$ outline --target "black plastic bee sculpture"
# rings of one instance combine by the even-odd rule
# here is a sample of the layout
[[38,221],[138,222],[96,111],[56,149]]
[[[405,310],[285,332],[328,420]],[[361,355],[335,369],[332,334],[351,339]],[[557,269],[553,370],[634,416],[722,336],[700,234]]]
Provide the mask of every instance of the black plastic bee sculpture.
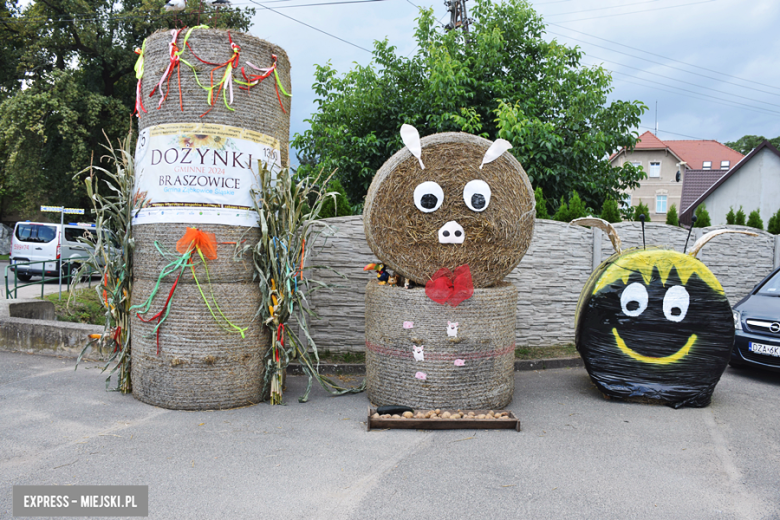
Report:
[[621,398],[643,398],[661,401],[675,408],[683,406],[703,407],[709,405],[713,391],[728,363],[733,342],[734,328],[731,307],[717,278],[696,256],[703,246],[714,237],[727,232],[738,232],[755,236],[755,233],[726,230],[713,231],[700,238],[688,254],[657,248],[622,250],[620,240],[614,227],[600,219],[589,217],[571,222],[579,225],[600,227],[611,239],[616,252],[593,272],[580,295],[576,319],[576,345],[593,382],[604,395]]

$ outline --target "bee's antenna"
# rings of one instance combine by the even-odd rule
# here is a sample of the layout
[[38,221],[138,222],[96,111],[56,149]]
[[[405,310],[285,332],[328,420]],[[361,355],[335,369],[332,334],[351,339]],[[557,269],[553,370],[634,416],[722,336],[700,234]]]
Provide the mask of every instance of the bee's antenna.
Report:
[[691,218],[691,227],[690,225],[688,236],[687,236],[685,244],[683,253],[685,253],[687,249],[687,244],[691,234],[692,229],[694,226],[697,219],[697,217],[694,213]]
[[646,249],[645,234],[645,228],[644,224],[646,218],[644,214],[640,214],[639,218],[641,222],[642,229],[643,243],[643,249]]

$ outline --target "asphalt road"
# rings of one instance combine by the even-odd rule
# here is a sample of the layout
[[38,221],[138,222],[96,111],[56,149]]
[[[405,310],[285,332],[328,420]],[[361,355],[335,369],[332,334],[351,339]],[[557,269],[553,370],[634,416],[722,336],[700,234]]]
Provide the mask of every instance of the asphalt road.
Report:
[[26,484],[87,485],[149,485],[149,519],[516,519],[780,519],[780,375],[727,368],[709,408],[675,410],[662,406],[623,403],[602,399],[581,368],[516,372],[516,390],[510,408],[522,421],[523,430],[365,431],[367,399],[364,394],[332,398],[315,386],[309,403],[296,402],[305,385],[305,377],[288,377],[287,406],[260,405],[228,411],[190,412],[163,410],[105,390],[103,373],[92,363],[73,371],[73,360],[0,352],[0,519],[12,516],[11,486]]

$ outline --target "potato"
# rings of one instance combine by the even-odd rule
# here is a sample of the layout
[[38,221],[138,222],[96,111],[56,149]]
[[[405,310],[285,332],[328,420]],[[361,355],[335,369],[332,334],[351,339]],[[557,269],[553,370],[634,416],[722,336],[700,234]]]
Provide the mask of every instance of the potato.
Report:
[[381,418],[386,419],[391,417],[390,414],[384,414],[380,416]]
[[450,418],[451,416],[450,412],[446,412],[446,411],[442,413],[441,417],[444,419]]
[[407,411],[402,414],[404,418],[411,418],[414,416],[413,412],[409,411]]
[[441,410],[440,409],[436,409],[435,412],[437,415],[441,414]]
[[417,412],[417,413],[414,417],[419,419],[423,419],[428,418],[421,412]]
[[486,417],[486,415],[484,414],[480,414],[475,417],[478,419],[485,419]]
[[393,414],[392,417],[392,418],[396,419],[397,418],[399,418],[400,420],[401,416],[397,414]]
[[376,419],[380,418],[380,415],[378,413],[374,413],[371,417],[372,419]]

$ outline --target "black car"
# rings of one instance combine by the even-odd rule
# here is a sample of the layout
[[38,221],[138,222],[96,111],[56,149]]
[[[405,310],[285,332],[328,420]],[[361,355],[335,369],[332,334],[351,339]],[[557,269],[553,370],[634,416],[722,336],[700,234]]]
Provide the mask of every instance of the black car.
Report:
[[776,270],[759,283],[749,294],[733,307],[735,330],[735,337],[730,364],[734,366],[754,366],[780,372],[780,268]]

